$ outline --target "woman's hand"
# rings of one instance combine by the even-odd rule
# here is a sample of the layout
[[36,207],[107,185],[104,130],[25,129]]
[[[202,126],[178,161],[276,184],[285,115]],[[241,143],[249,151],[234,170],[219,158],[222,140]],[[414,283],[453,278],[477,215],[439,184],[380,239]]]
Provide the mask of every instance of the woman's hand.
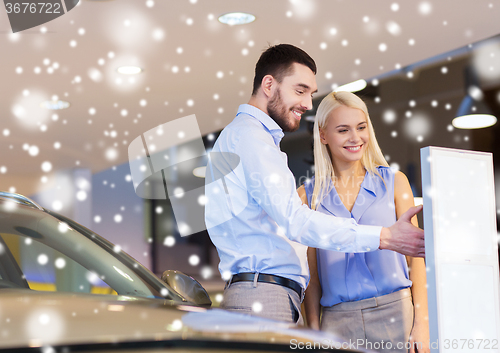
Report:
[[319,320],[310,320],[308,323],[308,328],[310,328],[314,330],[320,330],[320,325]]
[[423,323],[415,323],[410,335],[410,339],[411,347],[408,353],[430,353],[429,343],[430,345],[429,331],[428,322]]

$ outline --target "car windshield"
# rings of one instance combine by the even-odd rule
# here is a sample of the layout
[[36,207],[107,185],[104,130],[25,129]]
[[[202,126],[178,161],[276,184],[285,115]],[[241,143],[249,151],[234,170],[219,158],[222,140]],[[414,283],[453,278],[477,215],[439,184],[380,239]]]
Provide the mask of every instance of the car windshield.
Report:
[[61,215],[47,210],[42,211],[34,207],[0,199],[0,288],[18,287],[40,290],[104,294],[114,294],[164,299],[185,302],[185,300],[146,268],[108,241],[81,225]]

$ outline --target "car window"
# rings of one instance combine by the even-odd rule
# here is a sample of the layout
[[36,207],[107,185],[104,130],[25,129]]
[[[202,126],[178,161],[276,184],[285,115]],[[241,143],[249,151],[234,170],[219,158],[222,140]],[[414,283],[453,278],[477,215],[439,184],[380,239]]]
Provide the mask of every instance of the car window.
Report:
[[113,294],[144,297],[186,302],[184,298],[163,282],[150,271],[102,237],[68,218],[50,211],[29,205],[22,204],[9,200],[3,200],[0,196],[0,289],[14,287],[41,290],[50,290],[107,294]]
[[0,234],[3,241],[4,247],[4,252],[9,251],[29,286],[31,290],[48,291],[77,292],[83,293],[106,294],[118,294],[110,286],[100,279],[98,275],[86,269],[78,263],[60,252],[30,237],[21,237],[15,234],[5,234]]

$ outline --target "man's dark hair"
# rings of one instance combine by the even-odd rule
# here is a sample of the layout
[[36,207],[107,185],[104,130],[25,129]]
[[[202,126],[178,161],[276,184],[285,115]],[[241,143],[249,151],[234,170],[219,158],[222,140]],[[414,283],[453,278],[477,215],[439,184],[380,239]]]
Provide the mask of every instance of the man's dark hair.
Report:
[[293,74],[293,63],[296,63],[304,65],[310,68],[313,73],[316,74],[316,65],[314,61],[306,52],[299,48],[289,44],[278,44],[280,45],[271,46],[263,52],[258,61],[255,68],[255,75],[253,85],[253,90],[252,95],[256,94],[262,82],[264,76],[269,75],[273,76],[277,81],[281,83],[284,77]]

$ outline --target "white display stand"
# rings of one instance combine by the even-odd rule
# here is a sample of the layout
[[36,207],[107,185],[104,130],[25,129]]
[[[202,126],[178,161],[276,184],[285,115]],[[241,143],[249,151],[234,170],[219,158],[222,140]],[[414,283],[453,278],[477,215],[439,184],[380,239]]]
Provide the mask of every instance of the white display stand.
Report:
[[488,153],[433,147],[421,148],[421,159],[426,257],[431,347],[431,352],[500,352],[499,269],[494,180],[492,154]]

